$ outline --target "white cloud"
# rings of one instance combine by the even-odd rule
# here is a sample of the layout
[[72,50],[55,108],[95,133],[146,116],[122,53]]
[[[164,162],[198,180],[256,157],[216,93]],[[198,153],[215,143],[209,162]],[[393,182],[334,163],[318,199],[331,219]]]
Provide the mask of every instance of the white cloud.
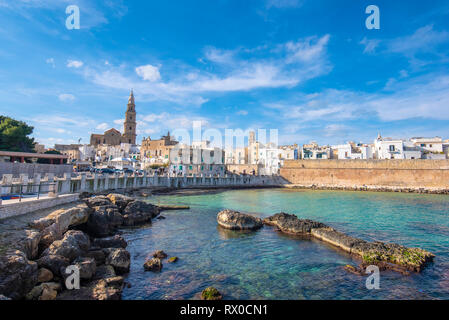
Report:
[[75,96],[71,94],[60,94],[58,97],[60,101],[66,102],[70,102],[75,100]]
[[115,124],[119,125],[123,125],[125,121],[125,119],[117,119],[113,121]]
[[248,115],[248,111],[244,110],[239,110],[237,113],[237,115],[240,115],[244,116]]
[[135,69],[136,73],[144,80],[149,80],[147,81],[154,82],[160,80],[161,76],[159,70],[159,68],[148,64],[149,65],[146,65],[140,66]]
[[287,59],[287,63],[302,62],[309,62],[318,59],[322,58],[325,51],[330,38],[328,34],[320,38],[314,37],[310,37],[304,40],[296,42],[288,42],[286,45],[286,49],[290,54]]
[[399,38],[392,40],[388,44],[388,49],[390,52],[401,53],[407,56],[413,56],[420,52],[432,52],[440,45],[449,41],[449,33],[445,31],[436,31],[433,29],[433,25],[427,25],[427,26],[420,28],[412,35]]
[[374,39],[370,39],[370,40],[365,37],[359,43],[365,46],[363,53],[367,53],[371,54],[375,52],[376,48],[379,46],[380,42],[380,40]]
[[101,123],[98,125],[96,127],[97,130],[105,130],[109,128],[107,127],[109,127],[107,123],[103,122],[104,123]]
[[84,63],[82,61],[74,60],[68,60],[67,63],[67,67],[72,68],[78,68],[82,67]]
[[221,50],[209,47],[206,51],[206,59],[217,66],[214,73],[186,66],[176,69],[166,68],[174,72],[167,82],[160,81],[159,69],[151,65],[135,67],[136,74],[144,80],[137,81],[131,77],[126,76],[122,68],[102,66],[108,70],[101,70],[85,67],[82,73],[86,78],[99,85],[109,88],[127,90],[133,88],[141,101],[168,101],[180,104],[201,105],[208,101],[205,95],[217,92],[225,92],[248,91],[266,88],[293,87],[307,80],[329,73],[332,69],[327,57],[327,45],[331,36],[325,35],[321,37],[311,37],[282,45],[275,48],[265,47],[260,47],[256,50],[265,50],[267,58],[261,58],[259,53],[253,56],[253,51],[241,48],[231,51]]

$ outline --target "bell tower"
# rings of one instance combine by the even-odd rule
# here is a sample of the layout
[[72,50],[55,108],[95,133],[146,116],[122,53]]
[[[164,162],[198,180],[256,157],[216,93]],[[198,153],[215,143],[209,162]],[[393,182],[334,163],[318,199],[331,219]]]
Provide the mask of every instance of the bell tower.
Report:
[[136,119],[135,102],[133,93],[132,89],[129,97],[127,106],[127,110],[125,114],[124,130],[122,142],[125,143],[129,143],[135,145],[136,143]]

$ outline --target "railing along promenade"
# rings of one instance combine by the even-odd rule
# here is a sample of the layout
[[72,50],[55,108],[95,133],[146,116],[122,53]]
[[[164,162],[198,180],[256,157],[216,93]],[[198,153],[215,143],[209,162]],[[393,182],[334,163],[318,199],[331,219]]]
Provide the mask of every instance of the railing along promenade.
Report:
[[0,185],[0,195],[35,193],[69,194],[88,192],[94,193],[109,190],[151,188],[157,187],[176,188],[217,187],[268,186],[273,186],[278,184],[275,176],[237,175],[233,174],[227,175],[198,175],[184,176],[148,174],[146,173],[140,174],[92,174],[88,173],[70,174],[67,173],[61,178],[56,177],[52,174],[48,174],[43,177],[37,173],[33,178],[29,178],[26,174],[21,175],[19,179],[13,179],[13,176],[8,174],[3,175]]

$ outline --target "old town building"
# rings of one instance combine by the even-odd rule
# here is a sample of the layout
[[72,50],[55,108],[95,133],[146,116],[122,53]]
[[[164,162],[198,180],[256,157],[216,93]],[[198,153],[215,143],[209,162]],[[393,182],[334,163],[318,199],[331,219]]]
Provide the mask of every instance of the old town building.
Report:
[[125,115],[124,128],[124,132],[123,134],[116,129],[112,128],[104,132],[104,134],[92,134],[90,140],[90,145],[94,146],[103,145],[119,145],[123,143],[134,145],[136,144],[136,117],[135,102],[134,98],[133,91],[131,91],[127,106],[127,109]]

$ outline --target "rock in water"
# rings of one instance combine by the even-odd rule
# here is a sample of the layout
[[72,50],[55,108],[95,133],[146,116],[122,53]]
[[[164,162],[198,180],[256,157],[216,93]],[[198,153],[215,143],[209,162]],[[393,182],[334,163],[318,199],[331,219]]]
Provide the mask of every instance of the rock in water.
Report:
[[174,256],[175,257],[170,257],[168,260],[169,263],[173,263],[177,261],[178,259],[178,257]]
[[221,294],[216,288],[212,287],[207,287],[209,288],[204,289],[201,294],[201,299],[204,300],[220,300],[222,299],[222,295]]
[[145,271],[159,271],[161,270],[163,266],[160,258],[153,258],[149,260],[148,260],[144,263],[144,267]]
[[[411,271],[420,272],[425,266],[425,265],[433,260],[434,255],[428,251],[418,248],[410,248],[399,245],[379,242],[369,242],[349,236],[334,229],[322,223],[316,221],[299,219],[296,215],[283,213],[279,213],[267,218],[263,220],[265,224],[278,227],[281,232],[298,235],[309,235],[340,248],[347,252],[361,257],[364,265],[374,264],[380,266],[385,269],[389,269],[402,272],[404,271]],[[347,266],[346,270],[350,272],[356,271]]]
[[236,230],[256,230],[262,227],[263,223],[261,219],[250,215],[241,213],[236,211],[226,209],[218,213],[217,217],[217,221],[220,226],[227,229]]
[[298,234],[296,235],[305,234],[309,234],[313,228],[323,228],[327,227],[325,224],[318,222],[306,219],[299,219],[296,215],[284,213],[283,212],[274,215],[263,220],[265,224],[278,227],[282,232],[292,234]]
[[0,294],[4,295],[14,300],[23,298],[37,283],[38,273],[38,267],[37,262],[29,261],[23,252],[17,250],[7,252],[5,255],[0,257]]
[[158,250],[156,251],[151,255],[155,258],[163,259],[167,258],[167,254],[163,251],[162,250]]

